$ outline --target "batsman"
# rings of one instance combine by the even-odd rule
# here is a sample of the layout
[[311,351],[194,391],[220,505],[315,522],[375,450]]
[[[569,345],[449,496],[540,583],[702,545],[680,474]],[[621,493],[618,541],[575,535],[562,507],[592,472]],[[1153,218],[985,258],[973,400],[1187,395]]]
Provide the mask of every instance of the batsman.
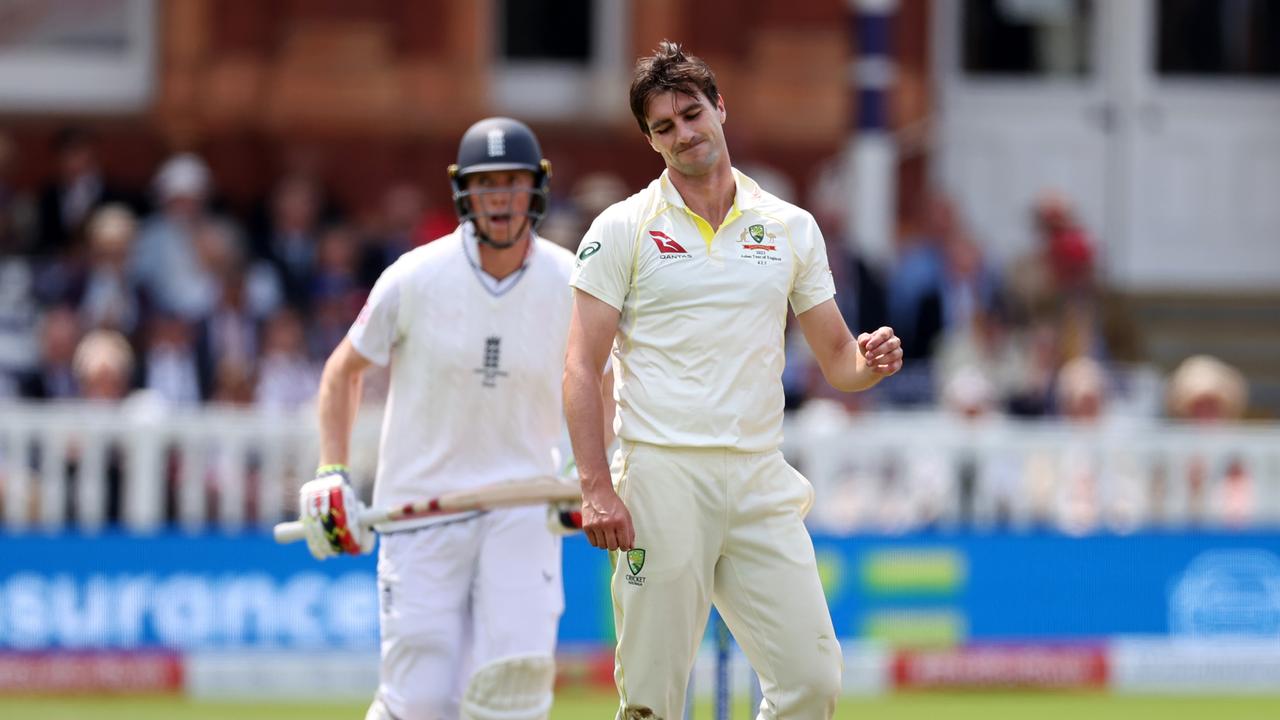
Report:
[[[667,41],[653,55],[639,60],[630,91],[631,109],[647,144],[662,157],[667,168],[647,189],[603,211],[584,236],[572,282],[575,289],[565,380],[566,411],[582,486],[584,528],[592,545],[619,553],[612,581],[617,637],[615,680],[620,695],[619,720],[680,717],[691,666],[713,602],[761,679],[760,719],[823,720],[832,716],[841,686],[841,651],[828,613],[804,517],[814,498],[811,486],[780,454],[783,408],[784,334],[789,304],[828,382],[844,391],[864,390],[902,367],[901,342],[887,326],[853,337],[836,307],[823,237],[810,214],[764,191],[730,164],[724,133],[727,111],[709,66]],[[612,349],[617,405],[615,427],[622,442],[610,468],[606,459],[597,371]]]
[[[553,452],[562,435],[561,381],[571,298],[566,288],[574,256],[534,233],[547,208],[550,168],[531,129],[512,118],[488,118],[466,130],[449,173],[459,225],[452,233],[404,254],[381,275],[353,326],[325,364],[319,391],[320,468],[300,492],[301,517],[310,551],[318,558],[372,551],[375,533],[356,522],[363,509],[347,478],[348,442],[361,394],[361,373],[372,364],[391,367],[372,504],[381,508],[397,507],[428,497],[514,479],[555,475]],[[542,505],[399,520],[376,527],[381,539],[377,567],[381,641],[380,683],[365,720],[545,719],[551,706],[557,623],[564,607],[558,515]]]

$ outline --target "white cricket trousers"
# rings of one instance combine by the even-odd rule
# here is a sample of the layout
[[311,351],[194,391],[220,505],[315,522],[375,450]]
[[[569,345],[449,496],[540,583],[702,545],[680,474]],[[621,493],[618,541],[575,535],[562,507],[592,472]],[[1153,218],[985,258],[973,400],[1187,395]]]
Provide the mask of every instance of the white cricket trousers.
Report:
[[682,717],[687,683],[713,602],[760,677],[763,696],[759,719],[826,720],[832,717],[841,688],[842,657],[820,582],[812,542],[802,520],[814,498],[811,484],[784,461],[780,452],[746,453],[723,449],[674,449],[629,442],[614,456],[614,485],[631,514],[636,532],[635,551],[617,553],[612,583],[617,635],[615,678],[621,701],[617,720],[649,717],[674,720]]
[[552,655],[564,602],[561,575],[561,539],[547,529],[544,505],[494,511],[463,521],[381,536],[377,570],[380,607],[381,653],[379,696],[396,720],[457,720],[461,697],[474,670],[499,657],[532,653]]

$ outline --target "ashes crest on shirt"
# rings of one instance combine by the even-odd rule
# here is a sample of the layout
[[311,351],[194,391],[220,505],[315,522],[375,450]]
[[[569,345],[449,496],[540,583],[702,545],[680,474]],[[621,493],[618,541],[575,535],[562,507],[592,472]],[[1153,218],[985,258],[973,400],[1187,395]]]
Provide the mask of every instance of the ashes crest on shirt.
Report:
[[741,232],[738,239],[740,259],[751,260],[760,265],[768,265],[781,262],[782,258],[777,249],[776,234],[768,231],[764,224],[752,224]]

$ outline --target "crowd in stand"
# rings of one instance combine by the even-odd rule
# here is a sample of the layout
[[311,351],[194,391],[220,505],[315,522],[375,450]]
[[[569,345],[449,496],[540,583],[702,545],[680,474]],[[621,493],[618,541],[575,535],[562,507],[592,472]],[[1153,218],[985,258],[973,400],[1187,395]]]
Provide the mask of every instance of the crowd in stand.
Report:
[[[380,272],[405,251],[450,231],[455,222],[449,205],[431,205],[413,184],[386,187],[378,213],[356,221],[328,196],[321,178],[297,172],[278,179],[267,198],[242,218],[217,211],[215,177],[197,154],[176,154],[160,164],[149,188],[117,188],[99,161],[92,136],[72,128],[57,135],[57,173],[40,189],[7,185],[5,167],[13,148],[0,140],[0,398],[111,398],[143,388],[176,407],[210,401],[293,409],[310,401],[320,364],[342,337]],[[1076,358],[1097,361],[1108,394],[1118,390],[1109,369],[1115,340],[1126,334],[1105,332],[1094,243],[1064,197],[1047,191],[1029,211],[1030,252],[1021,258],[991,258],[948,196],[934,192],[920,199],[901,231],[896,256],[886,267],[863,258],[845,236],[846,195],[816,179],[808,198],[798,198],[784,176],[765,168],[750,169],[777,192],[811,209],[825,230],[839,306],[855,329],[892,325],[904,340],[905,372],[872,394],[840,397],[839,401],[889,407],[950,406],[1026,416],[1070,415],[1061,372]],[[594,215],[633,190],[611,173],[592,173],[557,191],[543,234],[572,248]],[[798,337],[790,345],[784,383],[790,408],[816,397],[832,397]]]
[[320,363],[342,337],[379,273],[404,251],[453,227],[451,218],[429,213],[417,189],[403,184],[388,188],[378,217],[361,225],[353,224],[327,197],[319,178],[293,174],[280,179],[262,206],[248,217],[234,218],[216,210],[216,184],[206,163],[195,154],[176,154],[159,166],[149,189],[116,188],[98,161],[92,137],[73,129],[58,135],[58,174],[40,189],[6,187],[0,171],[0,396],[36,399],[109,399],[143,388],[174,407],[217,402],[291,408],[308,402],[314,393]]
[[[306,407],[314,398],[321,364],[350,326],[379,273],[404,252],[449,232],[457,224],[450,205],[430,205],[419,187],[403,183],[384,188],[378,212],[356,221],[327,194],[322,179],[300,171],[280,177],[258,207],[239,218],[219,210],[216,179],[200,156],[183,152],[163,161],[148,188],[118,188],[98,159],[92,135],[68,129],[57,136],[57,172],[41,187],[16,187],[7,180],[14,149],[0,133],[0,398],[119,400],[137,392],[177,410],[211,402],[288,411]],[[839,306],[853,329],[892,325],[904,342],[905,371],[868,394],[840,395],[826,386],[798,334],[790,341],[783,381],[789,409],[822,399],[855,413],[868,409],[935,408],[970,421],[987,417],[1053,417],[1090,424],[1116,412],[1133,393],[1111,361],[1118,337],[1106,327],[1094,242],[1064,197],[1047,191],[1028,212],[1029,253],[1019,258],[991,258],[954,203],[941,192],[921,197],[902,230],[894,259],[886,265],[863,257],[845,233],[847,196],[821,172],[806,198],[798,198],[785,176],[760,166],[746,170],[771,190],[811,209],[825,232]],[[1238,371],[1211,357],[1195,357],[1171,376],[1168,392],[1140,412],[1206,422],[1239,420],[1247,407],[1247,386]],[[556,191],[542,234],[573,249],[595,214],[634,191],[612,173],[591,173]],[[366,397],[379,400],[376,380]]]

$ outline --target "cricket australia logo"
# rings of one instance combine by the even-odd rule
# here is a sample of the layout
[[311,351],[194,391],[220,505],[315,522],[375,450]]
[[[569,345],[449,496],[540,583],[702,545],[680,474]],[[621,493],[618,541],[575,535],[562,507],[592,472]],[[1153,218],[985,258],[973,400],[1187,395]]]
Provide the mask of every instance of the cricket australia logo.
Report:
[[486,338],[484,351],[483,366],[473,371],[482,376],[482,386],[487,387],[496,387],[496,378],[501,377],[506,377],[508,373],[500,369],[501,349],[501,338],[496,336]]
[[641,548],[635,548],[626,552],[625,559],[630,573],[625,576],[628,583],[637,586],[643,586],[645,581],[644,577],[640,575],[645,563],[646,551]]
[[777,251],[776,234],[767,231],[763,224],[753,224],[741,232],[738,240],[740,247],[740,258],[754,261],[760,265],[768,265],[781,262],[781,256]]

